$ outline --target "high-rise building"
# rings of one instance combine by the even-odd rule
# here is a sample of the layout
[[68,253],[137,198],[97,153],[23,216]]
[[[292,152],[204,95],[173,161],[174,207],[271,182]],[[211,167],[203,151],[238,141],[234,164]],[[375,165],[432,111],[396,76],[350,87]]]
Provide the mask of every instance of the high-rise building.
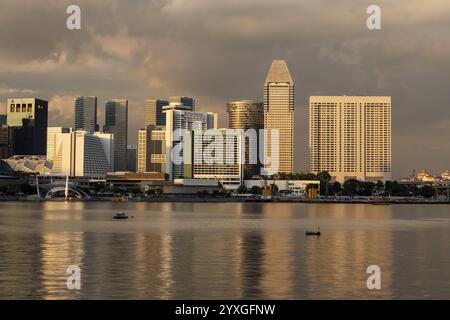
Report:
[[75,121],[74,126],[75,130],[84,130],[93,133],[99,131],[99,128],[97,122],[97,97],[91,96],[83,97],[85,96],[75,97]]
[[134,172],[136,172],[137,168],[137,145],[130,145],[128,146],[127,147],[127,171]]
[[[242,185],[243,181],[242,150],[243,143],[242,142],[243,136],[242,132],[229,129],[215,129],[216,136],[211,141],[209,137],[204,137],[204,131],[198,130],[191,131],[192,139],[184,141],[185,163],[185,178],[204,179],[210,179],[217,180],[227,189],[237,189]],[[190,158],[188,163],[186,157]]]
[[167,105],[169,105],[169,101],[161,99],[150,99],[145,101],[144,112],[144,118],[145,127],[149,125],[151,125],[160,126],[165,125],[165,115],[163,112],[163,107]]
[[[166,153],[165,162],[166,168],[165,172],[169,175],[170,179],[179,178],[184,178],[184,164],[175,159],[172,158],[172,150],[177,147],[177,145],[183,141],[182,131],[189,130],[195,130],[217,129],[217,114],[210,112],[197,112],[185,110],[183,105],[178,103],[172,103],[163,109],[166,115],[166,130],[165,139]],[[184,158],[182,149],[180,153],[180,158]]]
[[56,140],[58,135],[62,133],[68,133],[72,131],[72,129],[70,128],[56,127],[48,127],[47,132],[47,151],[46,160],[49,161],[53,161],[55,156],[56,149]]
[[265,170],[265,174],[286,173],[293,173],[294,167],[294,84],[286,63],[284,60],[274,60],[267,76],[264,87],[264,119],[265,139],[264,143],[265,147],[265,155],[272,156],[272,134],[277,130],[279,134],[278,153],[278,168],[266,164]]
[[142,172],[147,172],[147,139],[148,141],[147,134],[147,130],[148,129],[144,128],[138,131],[138,141],[137,148],[138,146],[137,155],[137,172],[144,173]]
[[259,160],[258,162],[259,154],[259,131],[264,128],[264,110],[262,102],[256,102],[249,100],[242,100],[240,101],[229,102],[227,105],[227,111],[229,115],[229,129],[241,129],[245,131],[250,129],[254,129],[254,141],[250,141],[250,137],[245,137],[242,140],[245,155],[244,162],[244,178],[250,178],[255,175],[259,175],[261,167]]
[[114,134],[114,171],[127,171],[127,141],[128,119],[128,100],[124,99],[107,100],[105,107],[105,119],[104,132]]
[[166,131],[164,127],[150,125],[145,128],[138,131],[138,172],[152,172],[165,173],[166,168],[165,159],[166,158],[165,137]]
[[55,155],[53,161],[53,166],[52,173],[58,175],[67,175],[77,177],[103,177],[114,168],[114,141],[113,134],[93,133],[92,134],[86,131],[75,131],[73,132],[56,134]]
[[7,106],[7,124],[9,127],[9,131],[10,149],[11,155],[46,155],[48,116],[48,102],[46,101],[34,98],[30,98],[28,99],[8,99]]
[[309,124],[310,170],[314,173],[326,171],[336,180],[341,183],[351,178],[367,181],[390,180],[391,176],[391,97],[383,96],[376,97],[372,96],[311,96],[309,103]]
[[172,103],[177,103],[182,104],[186,107],[188,107],[190,111],[195,111],[195,99],[190,97],[182,96],[172,96],[169,98],[169,102]]

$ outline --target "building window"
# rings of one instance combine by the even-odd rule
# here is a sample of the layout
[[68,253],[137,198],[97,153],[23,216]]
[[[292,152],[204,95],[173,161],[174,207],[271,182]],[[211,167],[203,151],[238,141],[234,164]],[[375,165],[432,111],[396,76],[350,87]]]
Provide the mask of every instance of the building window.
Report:
[[14,112],[15,110],[15,104],[11,104],[10,108],[10,112]]

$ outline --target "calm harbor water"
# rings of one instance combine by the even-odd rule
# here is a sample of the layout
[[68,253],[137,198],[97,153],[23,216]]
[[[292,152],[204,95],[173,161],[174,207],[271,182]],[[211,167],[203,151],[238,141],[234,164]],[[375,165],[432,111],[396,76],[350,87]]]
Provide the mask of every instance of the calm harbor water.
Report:
[[[356,204],[188,203],[151,203],[47,202],[41,203],[7,202],[0,204],[0,299],[216,299],[367,299],[416,299],[450,299],[450,205],[402,205],[380,206]],[[366,286],[366,267],[374,264],[381,267],[382,290],[370,292]],[[81,290],[69,291],[66,285],[68,265],[78,265],[81,269]],[[323,233],[321,238],[307,238],[304,234],[305,230],[315,229],[319,224]],[[112,216],[120,210],[135,218],[125,221],[113,221]]]

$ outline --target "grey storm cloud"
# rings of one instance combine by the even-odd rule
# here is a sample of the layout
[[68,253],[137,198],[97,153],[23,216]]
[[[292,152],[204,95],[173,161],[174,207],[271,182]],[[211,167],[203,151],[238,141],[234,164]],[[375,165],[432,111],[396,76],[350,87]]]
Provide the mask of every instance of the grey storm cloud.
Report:
[[[450,3],[446,0],[377,0],[382,12],[382,30],[370,31],[366,28],[366,8],[373,2],[361,0],[279,0],[275,1],[257,0],[171,0],[99,0],[95,1],[37,0],[0,0],[0,103],[4,106],[6,99],[16,96],[36,96],[50,100],[50,124],[71,126],[73,119],[73,98],[77,95],[97,95],[101,101],[111,98],[124,97],[130,100],[129,143],[135,143],[138,129],[143,125],[141,115],[145,99],[173,95],[189,95],[197,98],[199,109],[219,112],[220,125],[227,126],[226,101],[244,98],[261,100],[263,83],[272,59],[279,58],[287,61],[296,85],[296,170],[308,171],[308,116],[307,103],[309,95],[391,95],[393,99],[393,125],[394,177],[401,177],[416,169],[426,168],[438,173],[450,166]],[[66,29],[66,7],[74,3],[81,7],[82,30],[72,31]]]

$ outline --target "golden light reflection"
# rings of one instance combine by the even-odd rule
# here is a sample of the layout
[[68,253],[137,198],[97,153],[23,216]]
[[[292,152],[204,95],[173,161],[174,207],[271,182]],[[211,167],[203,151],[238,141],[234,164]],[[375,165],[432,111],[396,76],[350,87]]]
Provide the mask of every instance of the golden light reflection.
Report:
[[43,299],[50,299],[75,298],[81,293],[78,291],[71,291],[67,289],[67,277],[66,270],[71,265],[76,265],[81,268],[83,264],[84,252],[83,232],[62,232],[60,233],[50,233],[42,235],[41,252],[41,260],[42,264],[41,273],[41,283],[43,292]]
[[[329,227],[323,230],[323,235],[319,238],[312,238],[307,240],[305,256],[306,266],[305,272],[308,276],[307,297],[338,298],[365,297],[391,298],[392,266],[394,248],[392,232],[388,229],[360,225],[356,222],[352,222],[352,226],[345,229]],[[350,206],[335,205],[331,206],[314,206],[309,208],[309,215],[315,217],[327,217],[332,220],[347,219],[355,220],[370,219],[370,215],[377,213],[366,206]],[[366,270],[369,265],[379,265],[382,272],[382,291],[368,291],[366,284],[367,277]],[[383,207],[383,217],[390,216],[391,212],[389,207]]]

